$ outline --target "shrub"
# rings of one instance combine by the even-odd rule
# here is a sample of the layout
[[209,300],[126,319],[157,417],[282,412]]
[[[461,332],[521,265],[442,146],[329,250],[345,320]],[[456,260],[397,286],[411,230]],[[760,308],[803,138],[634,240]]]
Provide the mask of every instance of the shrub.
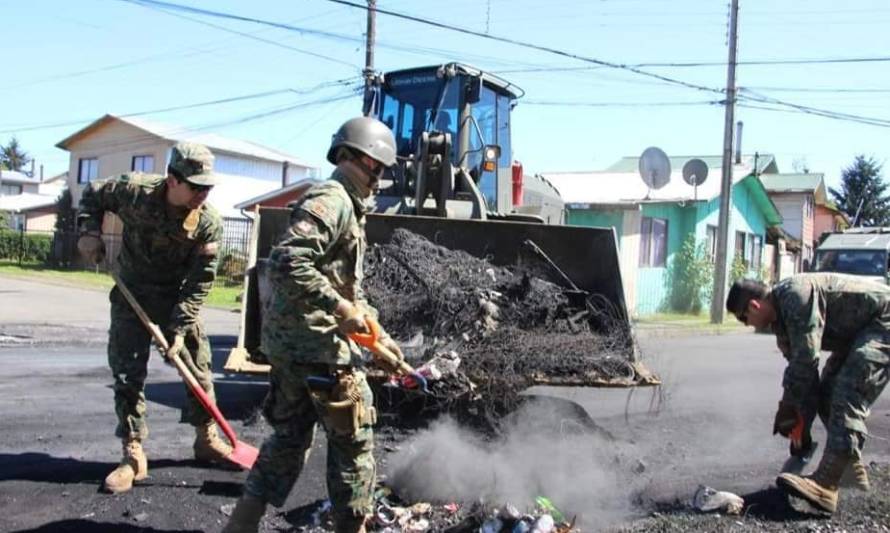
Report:
[[0,259],[11,259],[26,262],[46,262],[50,254],[52,243],[52,235],[46,234],[35,234],[23,233],[5,229],[0,229]]
[[673,311],[697,314],[701,312],[703,302],[710,301],[713,278],[713,267],[706,249],[704,241],[696,245],[695,235],[691,234],[684,241],[680,250],[676,255],[668,272],[668,281],[670,288],[670,306]]

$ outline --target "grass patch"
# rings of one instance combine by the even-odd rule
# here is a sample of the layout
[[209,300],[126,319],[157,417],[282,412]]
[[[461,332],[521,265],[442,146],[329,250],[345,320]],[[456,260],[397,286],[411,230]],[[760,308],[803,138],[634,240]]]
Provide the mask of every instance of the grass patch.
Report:
[[[112,279],[106,272],[101,272],[77,269],[59,269],[47,267],[39,263],[30,264],[26,263],[19,265],[17,261],[0,261],[0,275],[55,284],[102,290],[110,290],[114,284]],[[227,309],[239,309],[241,304],[235,300],[242,291],[241,286],[225,286],[220,284],[213,287],[206,300],[205,305],[211,307]]]
[[738,322],[732,315],[727,313],[722,324],[711,324],[709,313],[704,313],[696,315],[677,313],[657,313],[650,315],[646,315],[635,320],[636,323],[642,325],[662,325],[681,328],[686,327],[693,328],[708,327],[706,328],[729,329],[745,328],[745,326]]

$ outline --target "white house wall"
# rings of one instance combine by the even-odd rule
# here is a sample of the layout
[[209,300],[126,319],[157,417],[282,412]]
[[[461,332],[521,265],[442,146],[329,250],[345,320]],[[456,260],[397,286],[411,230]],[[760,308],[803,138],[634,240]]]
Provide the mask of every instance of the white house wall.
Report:
[[637,209],[623,211],[622,232],[619,236],[619,259],[626,304],[630,317],[636,317],[637,279],[637,273],[639,261],[640,232],[641,222],[641,211]]
[[803,204],[805,200],[805,195],[801,194],[772,194],[771,197],[783,218],[782,226],[784,230],[797,239],[802,239],[803,235]]
[[226,154],[215,154],[214,170],[219,173],[238,176],[244,176],[264,180],[273,181],[281,186],[283,167],[283,163],[274,162],[234,156]]

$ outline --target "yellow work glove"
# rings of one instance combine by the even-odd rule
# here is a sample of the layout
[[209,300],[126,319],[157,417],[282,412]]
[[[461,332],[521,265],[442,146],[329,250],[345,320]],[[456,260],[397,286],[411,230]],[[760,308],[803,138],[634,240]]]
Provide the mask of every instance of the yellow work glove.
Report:
[[104,260],[105,254],[105,245],[99,234],[94,232],[83,233],[78,240],[77,245],[79,251],[87,260],[93,264],[99,264]]
[[366,323],[365,312],[360,308],[347,300],[341,300],[338,304],[334,312],[334,316],[337,322],[338,328],[343,335],[349,335],[355,333],[368,333],[369,329]]

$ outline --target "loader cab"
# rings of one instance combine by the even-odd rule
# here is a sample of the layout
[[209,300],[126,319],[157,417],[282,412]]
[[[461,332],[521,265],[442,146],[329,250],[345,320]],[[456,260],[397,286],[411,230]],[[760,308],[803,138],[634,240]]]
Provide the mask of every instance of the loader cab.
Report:
[[[510,114],[515,99],[522,95],[521,90],[504,80],[466,65],[452,63],[447,65],[425,67],[389,72],[375,80],[376,93],[370,104],[370,114],[388,125],[395,134],[399,167],[394,173],[389,188],[381,191],[380,197],[404,197],[414,195],[411,162],[416,157],[424,132],[443,132],[451,135],[450,162],[454,168],[464,168],[478,188],[489,211],[508,212],[512,209],[512,160]],[[457,182],[453,193],[458,196],[469,193]]]

